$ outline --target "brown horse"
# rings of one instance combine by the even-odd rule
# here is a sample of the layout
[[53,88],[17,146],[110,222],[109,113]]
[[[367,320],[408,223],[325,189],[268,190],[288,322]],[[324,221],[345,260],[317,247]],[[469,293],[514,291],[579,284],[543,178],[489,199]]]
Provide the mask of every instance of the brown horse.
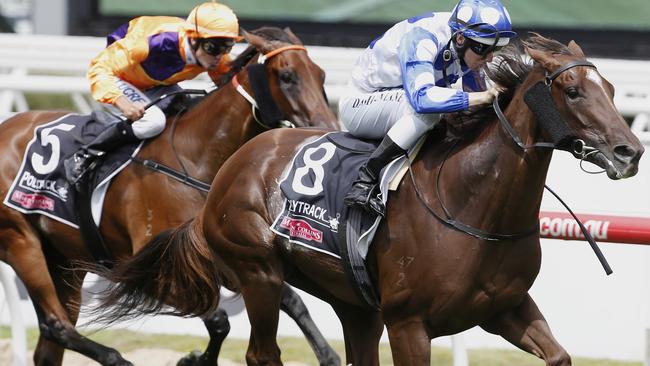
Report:
[[[25,284],[35,307],[41,332],[34,356],[35,365],[60,365],[64,348],[77,351],[104,365],[128,365],[117,351],[98,344],[80,335],[75,329],[79,311],[80,291],[85,272],[69,270],[72,260],[92,260],[77,230],[41,215],[24,215],[3,205],[0,209],[0,259],[11,265]],[[235,83],[228,83],[206,97],[176,121],[177,129],[169,128],[159,137],[147,143],[139,154],[138,158],[155,160],[176,169],[184,168],[191,177],[210,183],[225,160],[245,142],[266,129],[252,113],[251,105],[236,89]],[[195,216],[206,198],[205,194],[137,164],[132,164],[112,181],[108,191],[100,230],[111,253],[118,261],[129,257],[143,248],[152,235],[181,223]],[[261,55],[269,82],[270,98],[287,119],[297,126],[315,126],[337,128],[338,124],[326,101],[323,86],[325,73],[310,59],[298,38],[287,29],[263,28],[247,34],[246,38],[251,45],[233,64],[257,63],[256,53]],[[0,195],[5,196],[19,167],[26,145],[39,125],[61,117],[66,113],[41,111],[18,114],[0,125],[0,172]],[[294,302],[292,317],[299,317],[302,329],[314,328],[314,347],[326,347],[319,356],[323,363],[338,363],[338,357],[324,341],[311,321],[300,299],[287,288],[285,297],[287,306]],[[236,75],[239,83],[247,93],[252,94],[246,67]],[[229,324],[213,324],[215,319],[204,313],[206,325],[216,325],[218,329],[209,329],[210,334],[227,332]],[[219,340],[200,361],[215,364],[220,344]],[[196,293],[191,300],[204,299],[205,293]]]
[[[368,310],[357,296],[337,258],[291,244],[268,228],[282,209],[283,198],[278,183],[300,145],[323,134],[308,130],[273,131],[260,135],[243,146],[223,166],[215,178],[205,206],[200,215],[175,230],[155,238],[145,251],[124,262],[112,274],[120,282],[118,290],[110,293],[107,302],[116,303],[120,296],[144,301],[167,300],[160,289],[171,284],[203,288],[199,278],[217,267],[221,282],[242,292],[252,327],[247,359],[250,364],[281,365],[276,333],[282,285],[285,280],[331,303],[343,324],[347,361],[355,365],[378,365],[377,345],[384,323],[387,327],[395,365],[429,365],[431,338],[457,333],[477,325],[546,361],[547,365],[571,365],[570,355],[555,340],[543,316],[528,292],[541,266],[538,216],[546,174],[553,151],[529,146],[541,140],[557,140],[554,144],[602,167],[612,179],[634,176],[644,149],[613,105],[613,88],[586,59],[580,47],[573,41],[568,46],[536,35],[528,39],[522,49],[512,46],[504,51],[501,64],[490,72],[491,79],[504,87],[505,117],[526,146],[520,147],[492,111],[459,116],[462,123],[447,122],[457,128],[469,128],[459,138],[451,136],[441,141],[430,136],[411,166],[411,176],[401,182],[398,191],[389,197],[387,219],[381,223],[366,261],[380,296],[380,312]],[[188,251],[179,248],[200,248],[207,253],[206,244],[211,249],[211,259],[220,265],[179,271],[188,281],[178,276],[156,283],[142,284],[148,278],[162,278],[150,268],[147,256],[175,263]],[[545,113],[537,119],[523,98],[537,84],[548,97],[547,112],[560,116],[549,125]],[[457,229],[442,221],[446,211],[454,220],[478,229]],[[138,302],[122,303],[117,314],[134,310]],[[525,50],[535,62],[525,63],[519,52]]]

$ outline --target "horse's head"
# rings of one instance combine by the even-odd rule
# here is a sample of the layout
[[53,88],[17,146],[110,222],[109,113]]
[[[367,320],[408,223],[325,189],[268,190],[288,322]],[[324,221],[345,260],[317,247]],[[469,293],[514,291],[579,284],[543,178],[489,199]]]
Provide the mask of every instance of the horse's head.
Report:
[[[638,164],[644,148],[617,110],[613,102],[614,88],[585,57],[580,47],[573,40],[566,46],[558,42],[536,35],[524,42],[525,49],[535,63],[532,75],[536,75],[538,81],[542,76],[544,85],[536,84],[538,94],[550,93],[555,107],[560,114],[555,123],[563,121],[567,125],[560,127],[563,137],[568,137],[570,151],[577,157],[582,158],[604,168],[611,180],[634,176],[638,170]],[[542,113],[537,113],[536,117],[539,121],[556,112],[546,106],[541,106]],[[535,97],[530,103],[545,103]]]
[[249,32],[244,32],[245,39],[259,52],[258,65],[248,65],[246,82],[253,91],[262,115],[280,115],[298,127],[314,126],[338,129],[339,125],[336,117],[329,107],[324,88],[325,74],[323,70],[311,60],[300,40],[287,28],[283,30],[278,28],[265,27]]

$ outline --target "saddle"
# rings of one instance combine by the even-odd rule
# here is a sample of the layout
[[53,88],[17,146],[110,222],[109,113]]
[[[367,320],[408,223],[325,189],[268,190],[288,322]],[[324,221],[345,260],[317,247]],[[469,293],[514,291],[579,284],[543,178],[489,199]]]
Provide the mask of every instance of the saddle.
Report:
[[[378,298],[373,282],[365,269],[365,259],[370,244],[381,219],[360,209],[351,208],[344,204],[343,198],[349,190],[358,174],[359,169],[376,147],[379,141],[361,140],[347,133],[331,132],[302,146],[294,158],[292,166],[280,183],[280,188],[285,199],[283,211],[278,215],[271,226],[271,230],[293,243],[334,257],[341,260],[352,283],[356,283],[360,289],[359,296],[372,307],[378,307]],[[404,156],[390,163],[382,171],[380,189],[382,198],[385,202],[388,196],[388,183],[401,169],[408,160]]]

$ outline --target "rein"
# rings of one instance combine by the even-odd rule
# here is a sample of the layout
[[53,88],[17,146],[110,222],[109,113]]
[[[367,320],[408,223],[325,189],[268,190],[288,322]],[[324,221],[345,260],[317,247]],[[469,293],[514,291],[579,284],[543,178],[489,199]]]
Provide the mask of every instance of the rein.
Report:
[[[442,201],[439,188],[442,169],[449,156],[461,139],[457,139],[447,152],[438,170],[436,180],[436,194],[441,207],[446,217],[443,217],[434,211],[426,202],[416,182],[412,169],[408,169],[417,196],[428,212],[444,224],[468,235],[487,241],[497,241],[522,239],[539,231],[539,220],[531,229],[518,233],[510,233],[504,234],[487,232],[467,224],[455,220]],[[493,101],[493,107],[501,125],[518,147],[524,152],[529,149],[538,148],[565,150],[557,142],[537,142],[531,145],[525,145],[520,137],[509,122],[499,105],[497,95]],[[602,252],[587,229],[563,200],[545,184],[544,188],[557,198],[577,222],[585,238],[589,243],[608,276],[613,272]],[[596,68],[590,61],[574,61],[564,65],[550,75],[546,72],[544,84],[549,95],[553,81],[562,73],[574,67],[582,66]],[[581,157],[581,169],[583,160],[592,154],[599,152],[596,148],[588,146],[582,139],[575,139],[571,145],[571,152]]]
[[[439,184],[442,169],[450,154],[456,146],[460,139],[456,139],[455,143],[449,148],[438,170],[436,177],[436,194],[441,207],[446,217],[443,217],[439,214],[426,203],[424,196],[421,192],[417,184],[413,173],[413,169],[409,166],[409,173],[416,195],[427,211],[433,216],[447,226],[466,234],[482,240],[489,241],[518,240],[527,237],[539,231],[539,221],[531,228],[522,232],[516,233],[508,233],[504,234],[487,232],[470,225],[455,220],[444,204],[440,195]],[[410,160],[407,159],[410,164]]]

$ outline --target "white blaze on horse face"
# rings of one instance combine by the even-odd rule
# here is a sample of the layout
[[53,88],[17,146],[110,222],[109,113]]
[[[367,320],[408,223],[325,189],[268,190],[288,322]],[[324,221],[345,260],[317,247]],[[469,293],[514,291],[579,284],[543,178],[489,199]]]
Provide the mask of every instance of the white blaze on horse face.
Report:
[[587,78],[595,83],[604,89],[602,78],[598,74],[595,70],[591,69],[588,69],[586,74]]
[[[586,75],[587,79],[593,82],[600,87],[605,95],[608,95],[607,91],[606,91],[602,77],[600,76],[596,70],[590,68],[590,69],[587,70]],[[613,103],[610,99],[610,97],[606,98],[610,104],[614,109],[616,109],[615,105]]]

